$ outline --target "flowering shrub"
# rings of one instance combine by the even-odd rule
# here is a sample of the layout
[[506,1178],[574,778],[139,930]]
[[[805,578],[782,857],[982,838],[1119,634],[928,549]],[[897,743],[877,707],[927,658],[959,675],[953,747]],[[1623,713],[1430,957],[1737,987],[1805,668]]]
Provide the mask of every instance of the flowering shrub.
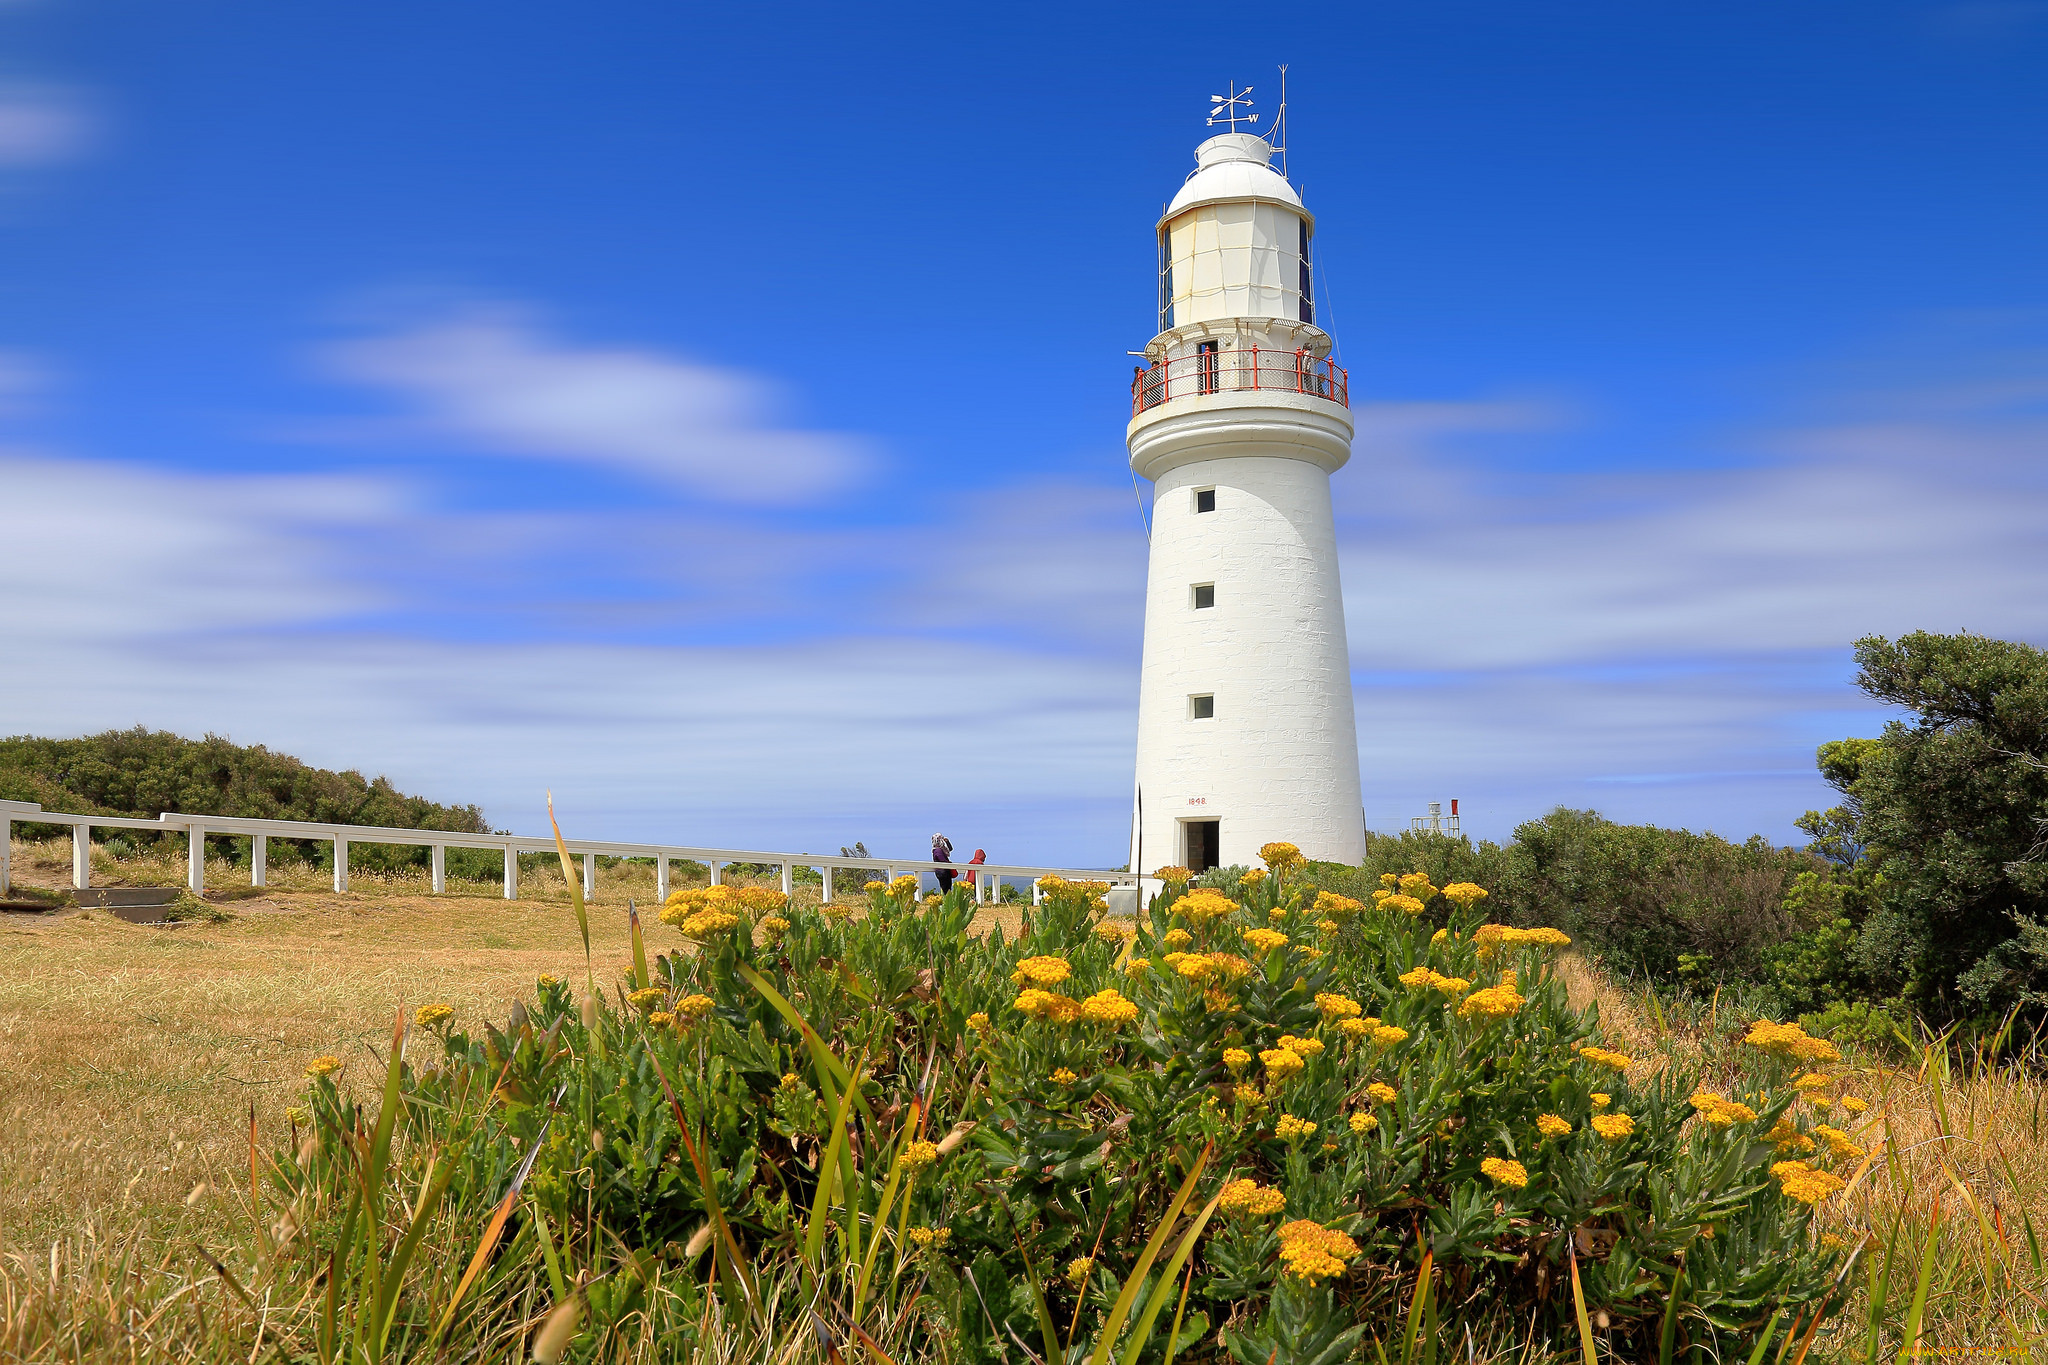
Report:
[[[1103,933],[1105,885],[1047,879],[1016,935],[975,936],[968,892],[920,902],[914,878],[868,885],[861,918],[728,887],[677,893],[660,915],[680,936],[602,993],[547,979],[506,1025],[472,1034],[436,1006],[419,1014],[434,1030],[393,1056],[402,1156],[478,1223],[510,1187],[536,1222],[514,1245],[546,1254],[478,1281],[477,1296],[560,1298],[584,1264],[582,1339],[639,1331],[679,1359],[702,1343],[716,1294],[731,1312],[817,1312],[820,1332],[891,1331],[912,1360],[989,1362],[1124,1336],[1118,1359],[1157,1359],[1173,1326],[1178,1361],[1334,1361],[1399,1338],[1423,1268],[1466,1322],[1506,1318],[1576,1344],[1573,1281],[1618,1359],[1650,1358],[1677,1278],[1676,1340],[1721,1359],[1761,1338],[1773,1316],[1831,1312],[1851,1253],[1810,1237],[1814,1207],[1842,1190],[1866,1155],[1848,1127],[1860,1103],[1824,1070],[1834,1050],[1793,1025],[1758,1022],[1747,1035],[1762,1080],[1736,1095],[1605,1046],[1592,1012],[1572,1010],[1551,963],[1564,935],[1487,924],[1482,887],[1390,875],[1368,906],[1309,886],[1298,849],[1275,843],[1234,895],[1172,879],[1132,923]],[[339,1088],[338,1059],[308,1067],[310,1144],[278,1154],[276,1184],[300,1228],[327,1228],[349,1208],[362,1126]],[[777,1309],[752,1296],[779,1266],[809,1287]]]

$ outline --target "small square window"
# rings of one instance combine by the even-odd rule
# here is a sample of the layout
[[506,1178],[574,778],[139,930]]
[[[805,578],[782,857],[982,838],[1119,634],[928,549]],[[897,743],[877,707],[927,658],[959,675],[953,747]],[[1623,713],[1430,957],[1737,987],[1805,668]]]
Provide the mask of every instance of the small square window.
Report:
[[1197,720],[1214,719],[1214,694],[1191,695],[1191,718]]
[[1213,608],[1215,604],[1215,586],[1211,584],[1200,584],[1192,586],[1193,609],[1204,609]]
[[1196,490],[1195,497],[1195,509],[1197,513],[1210,513],[1216,511],[1216,490],[1212,488]]

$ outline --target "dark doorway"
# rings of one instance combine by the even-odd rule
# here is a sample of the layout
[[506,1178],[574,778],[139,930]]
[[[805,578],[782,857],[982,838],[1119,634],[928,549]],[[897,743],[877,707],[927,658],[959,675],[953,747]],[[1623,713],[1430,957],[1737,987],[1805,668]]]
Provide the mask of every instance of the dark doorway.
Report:
[[1219,866],[1220,857],[1220,821],[1216,820],[1185,821],[1187,856],[1187,866],[1191,872],[1198,875]]

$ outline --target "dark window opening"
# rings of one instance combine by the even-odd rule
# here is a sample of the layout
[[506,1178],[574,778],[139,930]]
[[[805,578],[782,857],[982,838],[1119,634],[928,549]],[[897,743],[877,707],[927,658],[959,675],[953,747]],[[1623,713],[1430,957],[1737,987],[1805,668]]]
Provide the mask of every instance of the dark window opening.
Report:
[[1306,220],[1301,220],[1299,224],[1300,234],[1299,257],[1299,320],[1305,323],[1314,323],[1309,241],[1310,237]]
[[1212,583],[1193,586],[1193,608],[1198,609],[1204,609],[1213,608],[1215,604],[1215,587]]
[[1159,332],[1169,331],[1173,325],[1173,265],[1171,255],[1170,232],[1163,230],[1159,233]]
[[1214,699],[1213,694],[1191,696],[1191,708],[1192,718],[1196,720],[1214,719]]
[[1198,367],[1198,392],[1211,395],[1219,390],[1219,343],[1213,340],[1199,342],[1197,347]]
[[1204,820],[1185,822],[1186,857],[1184,865],[1193,873],[1197,875],[1220,866],[1220,820]]
[[1196,504],[1195,509],[1197,513],[1208,513],[1216,511],[1216,490],[1214,488],[1198,490],[1195,495]]

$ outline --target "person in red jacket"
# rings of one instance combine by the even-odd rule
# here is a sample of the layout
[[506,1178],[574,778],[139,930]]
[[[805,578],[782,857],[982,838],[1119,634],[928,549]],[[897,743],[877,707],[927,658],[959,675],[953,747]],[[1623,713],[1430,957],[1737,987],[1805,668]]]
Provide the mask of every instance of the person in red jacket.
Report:
[[[978,847],[969,861],[969,866],[981,864],[985,861],[985,851]],[[967,884],[971,886],[976,885],[977,879],[977,874],[971,870],[963,873],[963,878]]]

